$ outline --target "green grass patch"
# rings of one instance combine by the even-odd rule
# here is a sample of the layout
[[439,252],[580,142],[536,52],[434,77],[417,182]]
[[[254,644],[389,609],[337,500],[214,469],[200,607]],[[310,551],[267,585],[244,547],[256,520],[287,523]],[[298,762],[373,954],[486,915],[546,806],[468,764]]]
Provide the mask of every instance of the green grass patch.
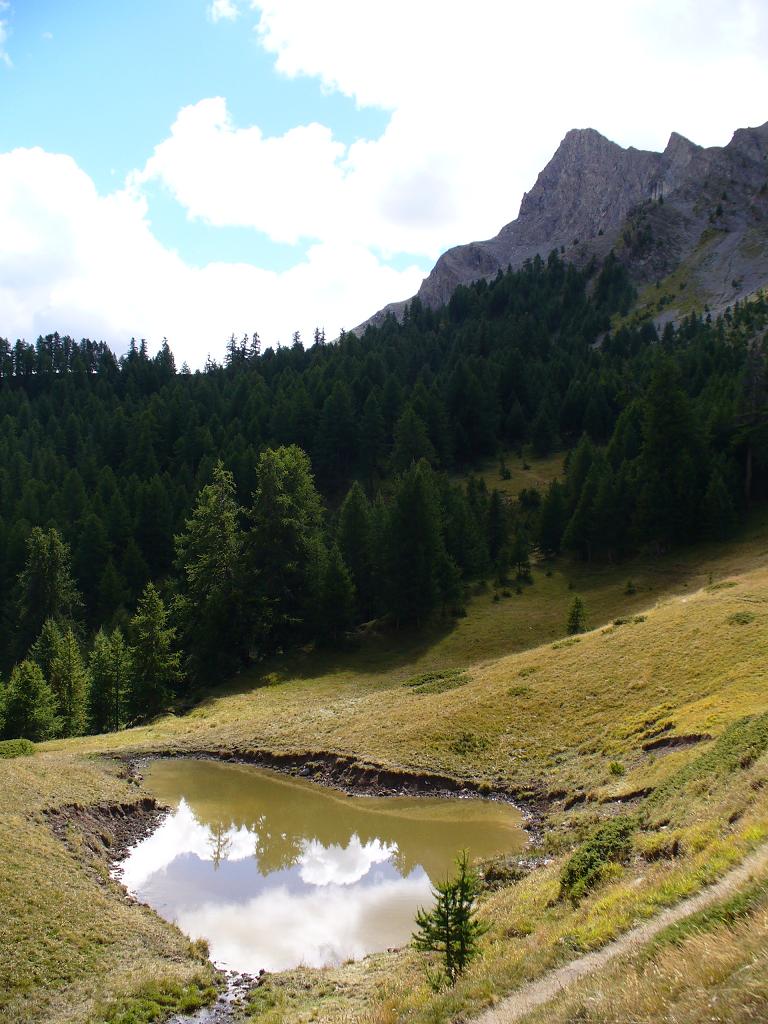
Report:
[[416,694],[437,694],[457,688],[470,682],[471,678],[468,673],[458,669],[424,672],[408,679],[403,685],[412,689]]
[[35,745],[32,741],[25,739],[15,739],[11,740],[0,741],[0,759],[9,759],[24,756],[29,756],[35,754]]
[[133,996],[122,999],[99,1011],[93,1021],[102,1024],[151,1024],[156,1021],[167,1019],[173,1013],[191,1014],[214,1001],[218,993],[215,988],[202,979],[196,979],[185,985],[177,983],[158,984],[154,982],[148,984]]
[[755,716],[748,716],[731,723],[711,748],[675,772],[650,795],[646,802],[646,808],[657,809],[671,799],[681,797],[689,787],[695,786],[698,792],[706,782],[711,787],[720,782],[728,781],[734,773],[749,767],[768,750],[768,712]]
[[560,884],[560,897],[569,899],[573,904],[577,903],[611,873],[611,866],[619,864],[627,859],[631,850],[632,836],[637,826],[635,819],[628,817],[617,817],[597,827],[586,841],[582,843],[566,863],[561,873]]
[[726,621],[730,625],[747,625],[753,622],[755,619],[755,614],[747,611],[739,611],[729,616]]
[[672,946],[681,946],[690,936],[712,931],[723,926],[732,927],[740,920],[754,915],[768,905],[768,880],[763,880],[733,894],[723,901],[699,911],[661,931],[648,945],[644,951],[643,960],[651,960],[659,953]]

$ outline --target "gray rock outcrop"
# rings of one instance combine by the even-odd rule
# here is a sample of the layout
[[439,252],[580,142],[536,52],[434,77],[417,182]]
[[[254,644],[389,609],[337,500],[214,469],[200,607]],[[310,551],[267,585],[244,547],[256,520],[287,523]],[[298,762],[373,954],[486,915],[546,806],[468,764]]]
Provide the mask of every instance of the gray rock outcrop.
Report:
[[[432,309],[447,302],[457,285],[494,276],[500,268],[517,267],[537,255],[544,257],[555,248],[580,266],[613,250],[627,265],[638,285],[661,280],[682,266],[685,271],[677,285],[687,289],[687,300],[695,298],[716,310],[768,283],[768,122],[761,127],[738,129],[727,146],[704,148],[673,132],[663,153],[621,147],[590,128],[569,131],[531,189],[523,196],[518,217],[491,239],[454,247],[442,255],[418,291],[418,298]],[[359,328],[380,321],[388,312],[400,316],[406,301],[388,305]]]

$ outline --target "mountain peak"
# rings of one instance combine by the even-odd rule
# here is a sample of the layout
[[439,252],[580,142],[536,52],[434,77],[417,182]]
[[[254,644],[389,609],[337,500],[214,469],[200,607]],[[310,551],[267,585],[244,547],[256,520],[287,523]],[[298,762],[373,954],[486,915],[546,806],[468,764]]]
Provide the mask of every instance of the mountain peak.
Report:
[[[717,222],[716,244],[710,230],[709,242],[724,249],[713,254],[700,291],[714,304],[725,304],[768,281],[768,255],[748,263],[724,251],[735,244],[733,232],[763,237],[768,216],[768,201],[763,199],[768,155],[768,125],[737,130],[727,147],[703,148],[673,130],[663,153],[622,147],[591,127],[570,129],[521,202],[519,216],[502,228],[494,238],[457,246],[443,254],[417,292],[423,305],[434,308],[446,303],[457,286],[493,276],[500,268],[517,267],[537,255],[545,257],[555,248],[578,266],[605,257],[613,247],[638,281],[659,280],[695,251],[704,233],[712,227],[719,196],[726,192],[739,207],[727,210],[727,220]],[[397,303],[371,318],[376,323],[386,311],[400,314],[405,303]],[[664,205],[653,202],[663,197]]]

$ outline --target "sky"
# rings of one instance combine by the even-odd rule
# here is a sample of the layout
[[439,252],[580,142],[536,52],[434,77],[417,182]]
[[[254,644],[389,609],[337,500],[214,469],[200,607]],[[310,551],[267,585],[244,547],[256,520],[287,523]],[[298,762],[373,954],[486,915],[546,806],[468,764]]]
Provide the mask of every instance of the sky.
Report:
[[359,323],[388,302],[411,296],[442,251],[454,244],[492,236],[517,215],[521,199],[570,127],[592,127],[624,146],[662,150],[673,129],[702,145],[725,145],[736,128],[768,121],[768,0],[445,0],[53,0],[0,0],[0,337],[33,339],[51,332],[102,339],[124,352],[132,336],[147,339],[151,352],[167,337],[178,361],[200,367],[208,355],[221,359],[229,335],[259,332],[264,345],[288,344],[297,329],[306,342],[318,326],[331,338]]

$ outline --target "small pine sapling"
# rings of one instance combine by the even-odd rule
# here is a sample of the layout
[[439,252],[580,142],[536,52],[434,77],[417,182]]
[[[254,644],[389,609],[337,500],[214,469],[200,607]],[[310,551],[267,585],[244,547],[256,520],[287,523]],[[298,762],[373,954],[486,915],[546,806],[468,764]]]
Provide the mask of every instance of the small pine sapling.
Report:
[[457,871],[455,877],[436,884],[433,891],[435,906],[432,910],[419,909],[416,918],[417,930],[414,934],[413,941],[415,948],[420,951],[438,953],[442,959],[442,967],[434,972],[427,969],[427,978],[432,988],[438,991],[446,982],[452,986],[470,962],[478,953],[479,938],[487,931],[487,925],[476,919],[476,901],[480,886],[480,879],[469,863],[467,852],[463,850],[456,859]]

